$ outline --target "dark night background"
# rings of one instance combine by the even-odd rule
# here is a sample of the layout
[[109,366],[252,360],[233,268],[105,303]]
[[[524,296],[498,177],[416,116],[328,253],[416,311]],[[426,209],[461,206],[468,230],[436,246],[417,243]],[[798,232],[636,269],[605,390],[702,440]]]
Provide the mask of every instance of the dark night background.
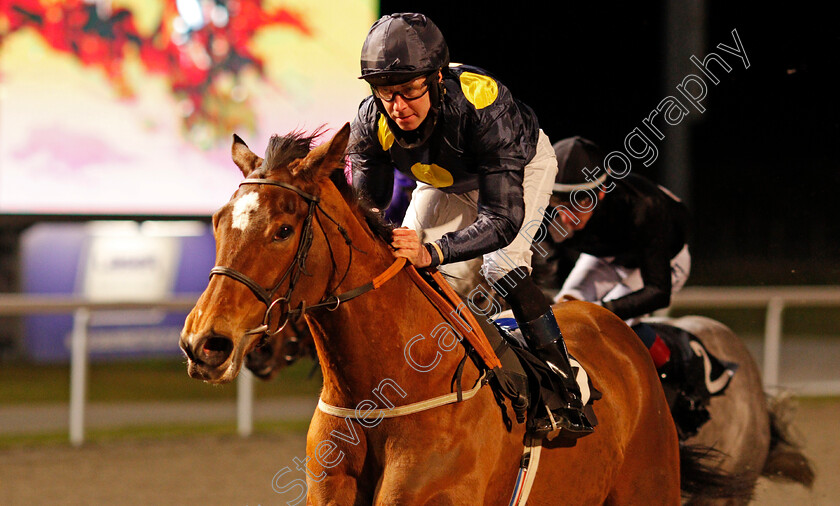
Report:
[[[599,143],[607,151],[624,150],[624,138],[644,121],[667,95],[684,100],[675,87],[687,74],[703,75],[688,59],[692,54],[702,60],[710,52],[720,53],[733,69],[728,74],[717,68],[718,84],[708,82],[703,114],[693,109],[679,126],[663,128],[665,139],[656,143],[660,155],[650,168],[634,161],[632,170],[669,187],[687,202],[693,217],[691,285],[840,285],[840,209],[838,205],[840,113],[837,85],[840,65],[840,30],[836,18],[815,2],[772,3],[659,0],[648,2],[530,2],[494,4],[483,2],[381,0],[381,13],[421,11],[433,19],[446,36],[453,61],[481,66],[494,74],[538,114],[542,128],[553,141],[578,134]],[[19,288],[19,236],[28,223],[0,224],[0,291],[13,292]],[[720,43],[733,46],[732,30],[736,29],[750,61],[750,67],[716,47]],[[6,317],[0,319],[0,356],[5,334],[17,328]]]
[[[721,54],[733,70],[716,72],[721,82],[715,86],[705,78],[709,91],[703,102],[705,113],[692,110],[679,126],[662,129],[666,139],[657,143],[659,157],[648,169],[636,161],[632,169],[672,188],[689,203],[693,218],[691,285],[837,284],[840,280],[840,230],[837,197],[840,124],[836,82],[840,33],[834,17],[806,3],[785,4],[787,11],[773,10],[775,4],[744,2],[687,2],[702,12],[668,14],[669,2],[599,2],[505,3],[496,8],[469,2],[402,2],[382,0],[381,13],[413,11],[426,13],[441,29],[449,44],[452,61],[476,65],[491,71],[538,114],[542,128],[553,141],[577,134],[599,143],[606,151],[623,150],[624,138],[647,117],[668,94],[683,100],[674,87],[689,73],[705,77],[688,59],[692,54],[701,59],[710,52]],[[688,157],[679,167],[670,166],[664,154],[675,142],[679,128],[685,135]],[[697,26],[703,26],[701,42],[667,60],[667,52]],[[731,30],[736,29],[750,61],[748,70],[737,57],[716,49],[718,43],[735,46]]]

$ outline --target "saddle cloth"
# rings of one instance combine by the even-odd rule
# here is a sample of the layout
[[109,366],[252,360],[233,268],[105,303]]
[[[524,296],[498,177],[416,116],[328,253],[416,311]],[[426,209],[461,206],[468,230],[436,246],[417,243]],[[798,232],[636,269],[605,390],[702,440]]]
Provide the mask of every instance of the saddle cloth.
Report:
[[[405,267],[414,282],[447,320],[453,329],[464,337],[478,355],[479,367],[491,371],[490,380],[498,401],[504,396],[510,400],[518,422],[533,422],[543,415],[545,409],[555,410],[566,405],[563,396],[565,391],[555,373],[540,359],[530,352],[521,335],[513,318],[504,321],[504,327],[497,320],[491,323],[484,315],[473,314],[471,309],[454,291],[440,272],[414,268],[409,265]],[[572,358],[571,363],[584,400],[586,415],[594,426],[597,420],[591,406],[593,401],[601,398],[601,393],[595,389],[584,368]]]
[[[593,394],[594,389],[587,373],[578,361],[570,354],[570,363],[581,393],[581,400],[584,405],[589,404]],[[501,316],[494,320],[494,324],[507,333],[508,341],[512,340],[520,347],[527,350],[528,346],[521,332],[515,319],[511,316]]]
[[[529,405],[526,428],[531,433],[535,433],[536,421],[547,415],[547,411],[555,411],[566,406],[565,389],[559,377],[546,363],[531,352],[514,318],[504,316],[504,312],[493,322],[495,327],[503,338],[502,346],[512,351],[525,371],[527,379]],[[570,354],[570,363],[581,393],[584,413],[593,427],[597,425],[598,421],[593,408],[594,401],[602,398],[602,393],[595,388],[590,377],[580,363]],[[575,436],[568,440],[562,432],[553,442],[561,446],[574,446],[576,442]]]
[[705,390],[704,394],[715,396],[723,394],[738,368],[737,364],[719,359],[706,349],[705,345],[695,336],[686,330],[668,324],[658,323],[647,323],[665,342],[671,351],[671,359],[674,369],[680,367],[683,371],[672,371],[682,377],[682,382],[689,383],[685,388]]
[[667,345],[671,351],[671,358],[659,371],[662,386],[677,428],[679,439],[683,441],[695,435],[710,418],[708,407],[711,397],[724,394],[738,368],[737,364],[719,359],[711,354],[696,336],[675,326],[657,322],[648,324]]

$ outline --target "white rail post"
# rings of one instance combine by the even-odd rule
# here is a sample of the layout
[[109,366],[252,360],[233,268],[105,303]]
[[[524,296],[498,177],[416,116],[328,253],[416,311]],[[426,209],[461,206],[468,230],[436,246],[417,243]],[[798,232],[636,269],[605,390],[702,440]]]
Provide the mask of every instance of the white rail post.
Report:
[[90,318],[90,311],[86,308],[79,308],[74,313],[74,320],[71,339],[70,397],[69,418],[69,435],[70,443],[74,446],[80,446],[84,440],[84,423],[85,405],[87,390],[87,335]]
[[781,297],[772,297],[768,302],[765,324],[764,355],[764,383],[765,389],[772,392],[776,392],[779,388],[780,350],[782,341],[783,323],[783,312],[785,305],[785,300]]
[[237,384],[237,432],[242,437],[247,437],[251,435],[253,431],[253,376],[248,369],[242,368],[238,377]]

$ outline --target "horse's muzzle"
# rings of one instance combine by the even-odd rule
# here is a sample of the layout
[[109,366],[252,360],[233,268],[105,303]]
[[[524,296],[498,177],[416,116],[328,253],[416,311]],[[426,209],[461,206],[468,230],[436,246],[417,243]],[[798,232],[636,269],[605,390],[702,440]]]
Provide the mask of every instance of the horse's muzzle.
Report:
[[182,336],[180,340],[180,347],[189,360],[189,372],[191,376],[209,380],[214,379],[223,372],[222,367],[231,357],[234,347],[234,343],[230,338],[213,334],[207,334],[191,340],[186,336]]
[[277,370],[277,360],[275,357],[275,351],[273,343],[268,342],[253,349],[245,356],[245,366],[258,378],[266,380],[271,378]]

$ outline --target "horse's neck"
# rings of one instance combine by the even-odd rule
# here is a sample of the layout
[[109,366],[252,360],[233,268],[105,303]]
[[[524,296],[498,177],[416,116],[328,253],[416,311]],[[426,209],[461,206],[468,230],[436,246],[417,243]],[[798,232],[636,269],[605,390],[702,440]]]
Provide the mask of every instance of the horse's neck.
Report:
[[[435,331],[445,320],[403,270],[379,287],[343,304],[334,312],[322,311],[312,317],[311,324],[324,378],[324,390],[322,397],[326,402],[355,407],[360,401],[371,398],[371,393],[385,382],[395,389],[394,383],[408,395],[395,404],[423,399],[448,392],[452,374],[463,354],[462,346],[445,353],[435,339]],[[368,283],[387,269],[395,260],[387,245],[373,235],[368,227],[350,209],[342,210],[336,209],[338,216],[353,216],[343,224],[353,242],[352,262],[349,248],[342,248],[345,252],[336,262],[340,269],[350,263],[346,277],[337,292],[345,291]],[[344,240],[334,227],[330,227],[326,238],[333,244],[343,244]],[[413,341],[410,350],[406,346]]]

